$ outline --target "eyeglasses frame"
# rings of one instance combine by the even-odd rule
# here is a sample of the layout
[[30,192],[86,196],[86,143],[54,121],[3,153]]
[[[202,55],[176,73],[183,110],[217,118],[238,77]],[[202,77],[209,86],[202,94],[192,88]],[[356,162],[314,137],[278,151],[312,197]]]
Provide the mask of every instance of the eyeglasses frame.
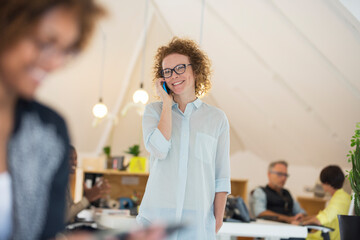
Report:
[[[179,64],[177,65],[173,68],[166,68],[162,70],[161,69],[161,73],[160,71],[162,77],[164,78],[168,78],[172,77],[174,71],[177,75],[180,75],[186,72],[187,66],[192,65],[190,62],[189,64]],[[180,73],[179,73],[174,69],[177,68],[179,66],[180,66],[183,65],[185,68],[184,72]],[[165,77],[163,73],[165,69],[166,71],[167,69],[171,70],[171,72],[170,76],[166,77]]]

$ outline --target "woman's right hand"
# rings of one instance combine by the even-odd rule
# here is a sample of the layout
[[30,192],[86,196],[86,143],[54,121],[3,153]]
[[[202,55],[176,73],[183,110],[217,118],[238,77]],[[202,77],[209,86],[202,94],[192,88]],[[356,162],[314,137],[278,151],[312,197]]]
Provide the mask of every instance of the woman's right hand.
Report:
[[165,80],[162,78],[158,78],[156,82],[156,90],[158,95],[163,103],[164,104],[168,106],[171,106],[173,101],[173,97],[172,92],[169,94],[164,90],[162,85]]
[[110,184],[109,184],[107,179],[101,179],[101,181],[91,188],[87,188],[86,184],[84,182],[84,194],[87,199],[91,202],[95,201],[103,197],[110,192]]

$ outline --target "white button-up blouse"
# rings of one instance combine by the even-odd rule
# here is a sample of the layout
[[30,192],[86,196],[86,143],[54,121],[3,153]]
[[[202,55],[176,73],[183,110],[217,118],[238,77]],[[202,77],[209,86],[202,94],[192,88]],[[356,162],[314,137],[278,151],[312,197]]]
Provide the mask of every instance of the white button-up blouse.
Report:
[[175,235],[172,239],[215,239],[215,220],[213,207],[215,192],[226,192],[230,195],[230,171],[229,148],[230,144],[229,135],[229,124],[225,113],[219,109],[202,102],[199,98],[187,105],[183,114],[178,107],[178,104],[174,102],[172,108],[172,135],[168,142],[157,127],[162,109],[162,102],[157,102],[147,105],[143,118],[143,134],[145,146],[150,153],[150,173],[145,192],[137,219],[142,225],[160,221],[168,223],[178,223],[183,222],[189,225],[188,231],[182,231]]

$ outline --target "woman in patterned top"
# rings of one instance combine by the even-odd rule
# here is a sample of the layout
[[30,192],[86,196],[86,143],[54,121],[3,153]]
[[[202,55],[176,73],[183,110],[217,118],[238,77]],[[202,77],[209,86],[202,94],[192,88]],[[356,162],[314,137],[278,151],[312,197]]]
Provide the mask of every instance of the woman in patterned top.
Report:
[[68,178],[68,150],[69,140],[66,125],[61,116],[51,109],[34,100],[35,91],[45,78],[47,74],[63,66],[69,58],[83,49],[93,30],[96,20],[106,12],[96,4],[94,0],[12,0],[10,1],[1,1],[0,6],[0,156],[0,239],[47,239],[52,238],[64,228],[65,212],[65,194]]

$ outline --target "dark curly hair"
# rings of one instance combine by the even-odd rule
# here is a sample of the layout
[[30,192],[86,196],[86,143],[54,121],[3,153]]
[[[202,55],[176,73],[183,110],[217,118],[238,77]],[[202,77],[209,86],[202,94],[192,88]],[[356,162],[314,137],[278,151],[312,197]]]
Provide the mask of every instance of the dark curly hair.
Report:
[[334,188],[337,189],[343,188],[342,187],[345,179],[344,174],[340,168],[341,167],[339,167],[335,165],[329,165],[322,170],[320,174],[320,179],[322,183],[327,184],[328,184]]
[[184,55],[189,57],[192,68],[194,73],[195,79],[195,95],[198,97],[202,96],[209,92],[211,88],[211,80],[210,82],[211,74],[211,64],[210,60],[207,55],[198,45],[195,41],[189,39],[174,37],[167,45],[159,47],[155,56],[155,63],[153,69],[154,76],[153,83],[159,78],[162,78],[161,72],[162,70],[162,62],[165,57],[171,54],[176,53]]
[[0,42],[0,53],[17,42],[17,41],[31,32],[37,25],[37,24],[44,14],[56,7],[63,7],[72,11],[77,18],[80,31],[78,39],[72,47],[74,51],[79,51],[83,49],[93,31],[97,19],[105,15],[106,11],[93,0],[11,0],[1,1],[0,6],[0,27],[1,31]]

